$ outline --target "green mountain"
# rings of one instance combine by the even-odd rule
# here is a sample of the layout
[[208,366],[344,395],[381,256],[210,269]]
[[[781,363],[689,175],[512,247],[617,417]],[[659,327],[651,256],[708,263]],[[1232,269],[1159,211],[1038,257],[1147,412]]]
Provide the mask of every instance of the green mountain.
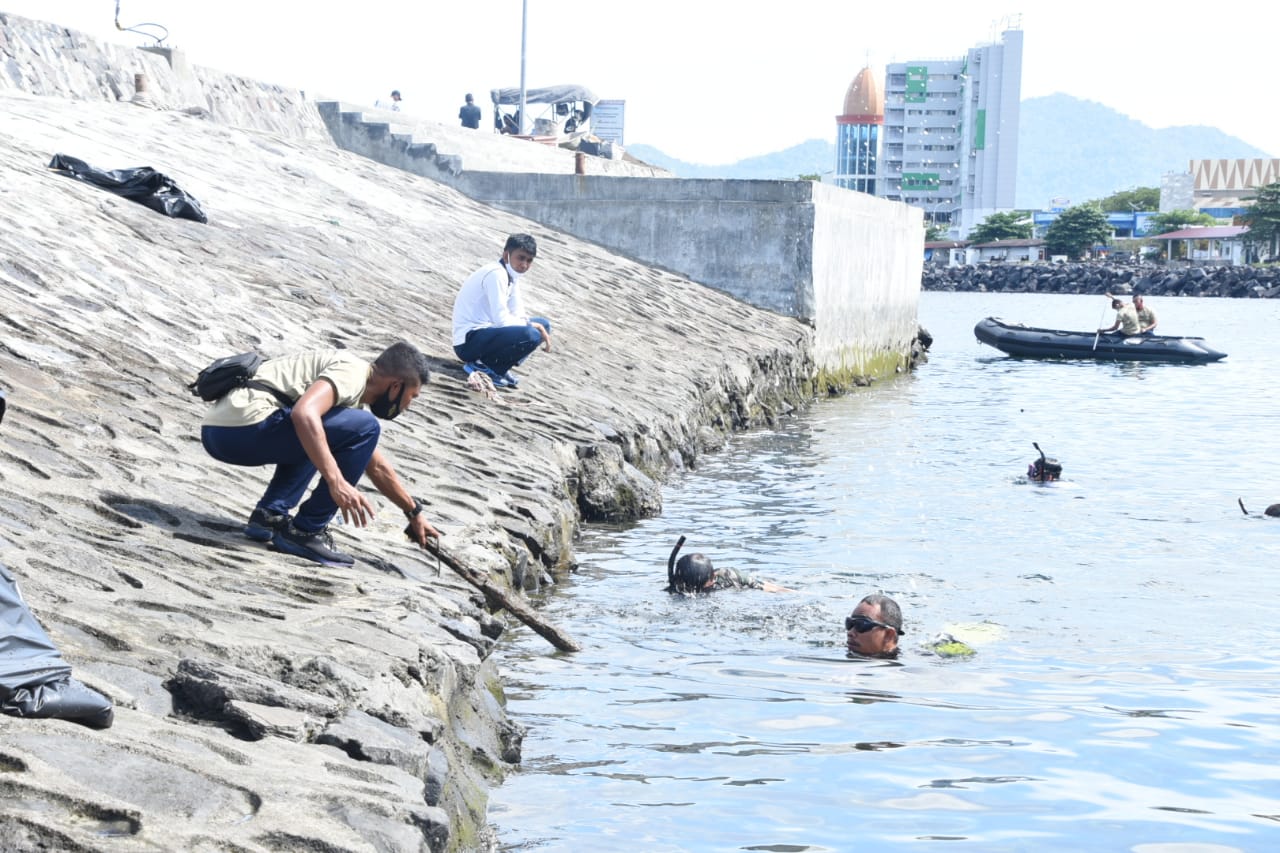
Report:
[[634,145],[626,147],[627,153],[647,163],[669,170],[681,178],[756,179],[762,180],[795,179],[801,175],[822,174],[831,172],[835,159],[835,143],[813,139],[775,153],[758,156],[727,165],[705,165],[688,163],[669,156],[650,146]]
[[[1159,187],[1164,173],[1185,171],[1193,159],[1268,158],[1274,156],[1215,129],[1203,126],[1181,126],[1156,130],[1101,104],[1061,94],[1025,99],[1021,105],[1016,206],[1025,209],[1044,209],[1053,198],[1068,198],[1073,205],[1133,187]],[[628,154],[685,178],[794,179],[803,174],[830,174],[835,160],[834,142],[814,139],[774,153],[719,166],[686,163],[644,144],[629,146]]]

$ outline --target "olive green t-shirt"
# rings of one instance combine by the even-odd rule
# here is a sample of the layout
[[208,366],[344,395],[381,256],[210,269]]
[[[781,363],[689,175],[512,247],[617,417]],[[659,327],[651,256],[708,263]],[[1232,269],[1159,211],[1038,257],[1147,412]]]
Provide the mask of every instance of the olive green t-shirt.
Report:
[[1120,323],[1120,331],[1125,335],[1134,335],[1138,333],[1140,328],[1137,312],[1135,308],[1130,304],[1124,304],[1117,312],[1117,318]]
[[1141,328],[1147,328],[1156,324],[1156,317],[1155,313],[1151,308],[1144,305],[1142,309],[1137,309],[1137,315]]
[[[328,349],[307,352],[266,360],[259,368],[254,379],[268,384],[296,400],[315,382],[322,379],[329,381],[335,390],[335,407],[356,407],[364,393],[371,370],[371,364],[344,350]],[[251,388],[237,388],[214,403],[203,421],[204,426],[230,427],[251,426],[264,420],[280,407],[280,402],[269,392]]]

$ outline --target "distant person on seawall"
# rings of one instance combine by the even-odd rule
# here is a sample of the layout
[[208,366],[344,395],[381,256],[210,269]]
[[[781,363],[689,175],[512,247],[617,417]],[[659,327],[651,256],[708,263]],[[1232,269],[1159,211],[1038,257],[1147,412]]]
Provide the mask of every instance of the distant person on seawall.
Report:
[[478,371],[487,375],[496,387],[515,388],[520,380],[510,372],[513,367],[522,363],[541,345],[546,353],[552,350],[551,323],[544,317],[526,315],[520,281],[530,268],[537,254],[537,243],[530,234],[509,235],[499,260],[482,266],[469,276],[456,295],[452,318],[453,333],[452,342],[455,355],[461,360],[468,375]]
[[461,126],[471,129],[479,129],[482,114],[480,108],[474,104],[474,99],[472,94],[469,93],[465,95],[465,104],[460,108],[459,115]]

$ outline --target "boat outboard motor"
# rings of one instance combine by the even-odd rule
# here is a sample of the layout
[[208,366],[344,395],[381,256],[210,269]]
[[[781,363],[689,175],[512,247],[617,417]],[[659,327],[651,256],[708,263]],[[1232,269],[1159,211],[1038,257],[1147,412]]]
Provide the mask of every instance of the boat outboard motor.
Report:
[[1040,457],[1028,466],[1027,476],[1029,480],[1040,482],[1058,481],[1061,477],[1063,467],[1056,458],[1046,457],[1037,443],[1033,442],[1033,446],[1040,452]]

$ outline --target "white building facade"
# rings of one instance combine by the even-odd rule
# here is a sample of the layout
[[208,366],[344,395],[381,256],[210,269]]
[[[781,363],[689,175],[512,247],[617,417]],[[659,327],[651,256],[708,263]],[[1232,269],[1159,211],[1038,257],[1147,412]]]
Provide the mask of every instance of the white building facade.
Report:
[[884,117],[875,194],[924,209],[926,221],[947,226],[950,238],[962,239],[991,213],[1014,210],[1020,102],[1023,32],[1015,27],[1004,31],[999,42],[971,48],[963,59],[912,61],[887,65],[884,93]]

